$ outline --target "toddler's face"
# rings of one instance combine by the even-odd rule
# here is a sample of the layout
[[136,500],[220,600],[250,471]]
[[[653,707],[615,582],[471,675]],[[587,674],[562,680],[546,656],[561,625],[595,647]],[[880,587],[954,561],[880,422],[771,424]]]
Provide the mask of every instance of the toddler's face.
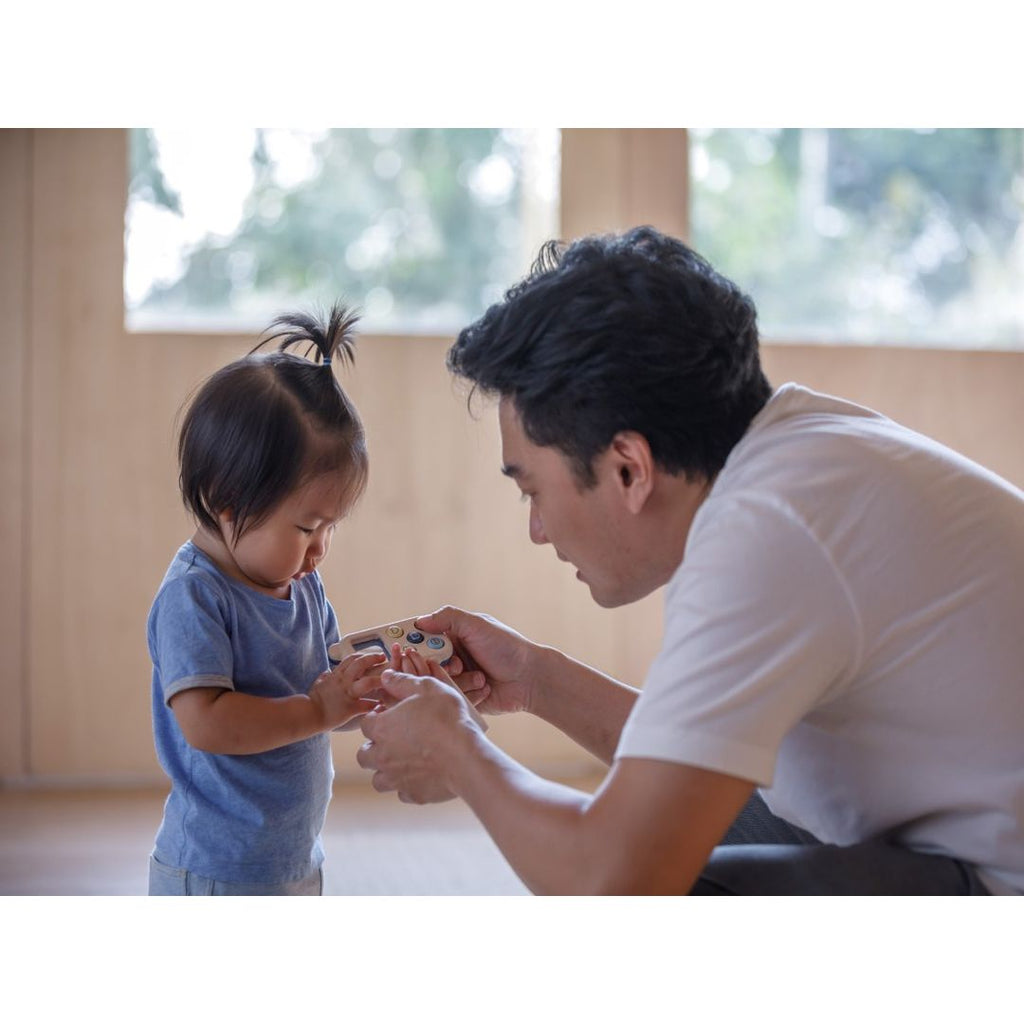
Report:
[[222,516],[224,541],[238,569],[251,584],[275,597],[288,597],[292,581],[310,574],[326,556],[337,524],[348,511],[351,496],[342,477],[329,475],[314,478],[284,501],[259,525],[251,528],[236,542],[231,541],[231,520]]

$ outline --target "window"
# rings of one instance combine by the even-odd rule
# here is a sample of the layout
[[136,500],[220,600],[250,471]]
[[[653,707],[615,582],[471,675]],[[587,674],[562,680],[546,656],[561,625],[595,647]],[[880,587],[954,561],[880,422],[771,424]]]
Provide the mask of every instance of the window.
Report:
[[[451,334],[473,319],[527,271],[542,241],[559,235],[560,133],[553,129],[388,129],[171,131],[132,130],[131,181],[126,224],[125,295],[128,327],[137,330],[254,330],[282,310],[342,299],[362,308],[366,331]],[[765,340],[1024,349],[1024,129],[760,129],[690,130],[690,237],[694,246],[756,299]],[[606,169],[577,167],[567,180],[578,183]],[[597,224],[612,211],[592,210],[587,217]]]
[[364,310],[363,329],[378,332],[452,333],[480,314],[527,271],[542,241],[557,234],[559,145],[558,131],[494,129],[340,129],[317,131],[223,129],[214,131],[131,130],[129,192],[126,222],[125,300],[127,325],[132,330],[258,330],[280,311],[343,300]]
[[810,129],[714,129],[690,132],[692,241],[696,249],[752,295],[758,306],[763,337],[780,340],[1024,349],[1024,132],[1018,129],[866,130]]

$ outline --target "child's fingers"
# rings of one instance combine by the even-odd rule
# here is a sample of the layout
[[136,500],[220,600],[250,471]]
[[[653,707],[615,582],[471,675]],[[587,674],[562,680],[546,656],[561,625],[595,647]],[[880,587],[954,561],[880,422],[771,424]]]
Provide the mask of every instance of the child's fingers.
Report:
[[345,656],[334,669],[342,668],[363,663],[379,662],[386,659],[386,654],[381,650],[366,650],[352,653]]
[[403,671],[416,675],[426,675],[430,673],[426,662],[422,656],[416,651],[408,647],[403,653]]
[[338,665],[336,671],[342,680],[349,681],[360,678],[368,674],[379,675],[379,670],[387,665],[387,657],[382,651],[374,652],[367,651],[349,655]]
[[454,686],[452,676],[435,660],[426,658],[417,651],[407,648],[402,654],[401,670],[410,674],[425,676],[432,676]]
[[427,671],[436,678],[446,682],[451,685],[455,685],[452,678],[446,670],[436,660],[429,659],[427,663]]
[[374,704],[376,700],[373,696],[376,691],[380,691],[380,675],[368,673],[360,677],[345,681],[346,688],[350,696],[360,699],[365,698],[371,699]]

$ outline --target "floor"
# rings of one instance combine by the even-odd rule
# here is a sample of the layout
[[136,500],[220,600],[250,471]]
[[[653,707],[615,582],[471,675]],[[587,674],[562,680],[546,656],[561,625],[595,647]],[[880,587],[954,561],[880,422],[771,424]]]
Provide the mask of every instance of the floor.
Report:
[[[400,803],[393,795],[379,794],[363,784],[336,787],[325,830],[325,895],[520,895],[528,893],[469,809],[459,801],[419,807]],[[0,896],[146,895],[147,860],[162,813],[163,791],[113,790],[84,792],[0,790]]]

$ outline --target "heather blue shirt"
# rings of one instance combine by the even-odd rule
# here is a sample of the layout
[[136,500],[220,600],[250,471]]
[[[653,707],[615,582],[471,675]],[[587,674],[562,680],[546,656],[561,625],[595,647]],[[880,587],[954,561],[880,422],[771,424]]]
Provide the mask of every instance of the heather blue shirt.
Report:
[[318,675],[330,667],[326,648],[338,639],[338,625],[317,572],[292,583],[289,600],[275,599],[226,576],[190,540],[178,550],[153,603],[148,622],[148,644],[153,665],[152,704],[155,744],[160,764],[173,782],[153,851],[160,862],[221,881],[281,883],[306,877],[324,860],[320,836],[331,791],[333,768],[329,737],[325,733],[257,755],[217,755],[197,750],[187,743],[167,702],[184,689],[215,686],[266,698],[306,693]]

